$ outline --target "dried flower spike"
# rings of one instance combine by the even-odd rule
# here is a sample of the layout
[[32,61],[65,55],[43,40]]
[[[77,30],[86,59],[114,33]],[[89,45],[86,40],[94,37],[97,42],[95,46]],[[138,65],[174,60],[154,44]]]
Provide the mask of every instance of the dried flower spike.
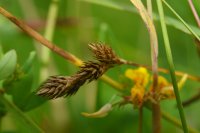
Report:
[[115,64],[119,64],[120,60],[115,54],[110,47],[100,44],[90,44],[89,46],[92,51],[95,55],[96,59],[98,59],[99,62],[90,61],[86,62],[81,66],[79,71],[75,74],[71,76],[52,76],[48,79],[41,85],[37,94],[38,95],[46,97],[50,99],[52,99],[64,96],[70,96],[76,93],[78,90],[84,83],[94,81],[92,80],[96,80],[100,77],[110,68]]
[[38,95],[46,97],[50,99],[53,99],[64,96],[70,96],[76,93],[78,90],[84,83],[89,82],[90,82],[97,79],[103,75],[110,67],[110,66],[103,64],[99,64],[94,62],[88,61],[90,62],[85,62],[83,66],[81,66],[81,68],[75,75],[69,76],[52,76],[48,79],[41,85],[37,94]]
[[117,64],[121,64],[120,58],[119,58],[109,46],[100,44],[101,43],[97,44],[92,43],[90,44],[89,45],[89,46],[91,50],[94,54],[95,58],[102,63],[104,63],[112,65]]
[[43,96],[48,98],[51,99],[52,99],[64,96],[68,96],[72,95],[78,91],[79,86],[80,86],[84,83],[78,82],[80,83],[76,83],[76,81],[75,77],[71,76],[73,77],[63,76],[52,76],[48,78],[40,87],[38,93],[37,91],[37,95]]

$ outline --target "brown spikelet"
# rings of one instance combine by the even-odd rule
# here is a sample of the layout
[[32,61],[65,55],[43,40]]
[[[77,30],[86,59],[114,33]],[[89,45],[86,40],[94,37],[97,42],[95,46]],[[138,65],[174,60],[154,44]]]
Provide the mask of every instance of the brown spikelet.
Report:
[[49,98],[49,99],[53,99],[64,96],[70,96],[76,93],[80,87],[81,86],[85,83],[88,82],[90,82],[97,79],[105,73],[106,71],[110,66],[104,64],[100,64],[95,62],[87,61],[89,62],[85,62],[84,64],[76,74],[72,76],[52,76],[48,79],[39,87],[39,91],[37,92],[37,96],[38,95]]
[[70,96],[76,93],[81,86],[85,83],[88,82],[88,83],[94,80],[96,80],[104,74],[108,69],[112,67],[116,64],[121,64],[120,59],[115,54],[113,50],[108,46],[100,44],[90,44],[89,46],[95,57],[99,62],[90,61],[86,62],[81,66],[79,71],[75,74],[71,76],[52,76],[45,81],[39,88],[37,95],[38,95],[52,99],[64,96]]
[[[58,97],[67,96],[74,94],[78,90],[77,85],[79,84],[75,84],[76,79],[75,77],[61,76],[50,76],[39,88],[39,92],[38,90],[37,95],[43,96],[49,98],[49,99],[53,99]],[[73,91],[73,92],[71,91],[72,89]]]
[[111,48],[112,47],[110,47],[106,45],[104,45],[100,43],[96,44],[93,43],[89,44],[89,46],[91,50],[94,54],[95,58],[99,61],[103,63],[112,65],[117,64],[121,64],[120,58],[117,56]]

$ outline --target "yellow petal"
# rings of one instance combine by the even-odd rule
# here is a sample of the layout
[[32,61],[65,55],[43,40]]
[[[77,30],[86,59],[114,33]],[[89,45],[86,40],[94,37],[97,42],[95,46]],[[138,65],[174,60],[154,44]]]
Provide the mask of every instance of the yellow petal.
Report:
[[178,83],[178,87],[180,91],[181,89],[185,83],[188,77],[187,73],[186,75],[185,73],[179,82]]
[[161,88],[166,87],[164,86],[169,86],[170,85],[166,78],[162,76],[158,76],[158,87]]
[[138,84],[145,87],[148,83],[149,81],[149,74],[146,68],[142,67],[137,68],[139,69],[127,69],[125,73],[125,76],[130,79],[134,81],[135,84]]
[[136,86],[138,85],[134,86],[131,90],[131,97],[133,104],[137,106],[141,106],[143,102],[143,98],[145,93],[145,89],[141,86]]

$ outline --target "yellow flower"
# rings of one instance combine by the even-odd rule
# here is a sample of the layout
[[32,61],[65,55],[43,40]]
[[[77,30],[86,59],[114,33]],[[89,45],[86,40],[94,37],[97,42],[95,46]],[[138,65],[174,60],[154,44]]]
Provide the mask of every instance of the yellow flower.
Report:
[[135,85],[131,90],[131,99],[133,104],[140,107],[141,106],[143,102],[143,98],[145,93],[145,88],[141,86],[137,85]]
[[149,80],[149,74],[146,68],[140,67],[139,68],[134,70],[135,69],[127,69],[125,73],[125,76],[130,79],[134,81],[135,84],[138,84],[144,87],[148,84]]
[[126,70],[125,75],[127,78],[131,79],[135,83],[131,90],[131,99],[134,105],[139,106],[141,106],[143,102],[143,98],[145,93],[145,88],[147,85],[149,81],[149,74],[147,70],[145,68],[141,67],[137,69],[134,69],[136,70],[130,69]]

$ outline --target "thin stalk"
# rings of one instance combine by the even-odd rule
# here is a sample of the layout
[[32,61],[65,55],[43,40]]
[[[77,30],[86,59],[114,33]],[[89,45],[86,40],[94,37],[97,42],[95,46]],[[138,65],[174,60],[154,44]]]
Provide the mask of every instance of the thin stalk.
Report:
[[[152,128],[153,132],[154,133],[160,133],[161,131],[161,119],[160,104],[159,102],[157,103],[152,103],[152,122],[153,126],[152,124],[153,130]],[[147,10],[151,20],[153,21],[152,10],[152,2],[151,0],[147,0]],[[157,92],[156,91],[157,85],[158,80],[157,82],[158,75],[157,77],[158,73],[158,67],[157,65],[156,72],[156,77],[154,74],[153,89],[153,93]],[[155,100],[156,99],[156,95],[154,95]],[[157,58],[155,63],[157,64]],[[153,55],[152,58],[154,58]],[[153,71],[153,68],[152,69]]]
[[39,133],[44,133],[44,130],[43,132],[41,128],[40,130],[40,127],[36,124],[27,116],[16,106],[5,98],[4,96],[0,95],[0,101],[7,107],[10,112],[11,112],[16,116],[29,128],[30,132]]
[[193,0],[188,0],[189,5],[191,9],[195,19],[198,26],[199,28],[200,26],[200,19],[196,10],[192,1]]
[[30,27],[23,22],[19,20],[14,16],[3,8],[1,6],[0,8],[0,12],[1,14],[12,22],[22,30],[30,36],[39,42],[43,45],[47,47],[56,53],[68,60],[74,64],[79,65],[81,65],[81,63],[80,59],[79,59],[70,53],[65,51],[62,49],[58,47],[51,42],[46,39],[41,35]]
[[143,106],[142,106],[140,107],[139,108],[139,124],[138,133],[142,133],[143,132],[142,128],[143,130]]
[[153,20],[153,15],[152,12],[153,14],[152,9],[152,1],[151,0],[147,0],[147,10],[151,19]]
[[198,39],[199,42],[200,40],[200,38],[190,27],[180,16],[165,0],[162,0],[162,1],[171,11],[185,26],[192,34],[194,36]]
[[198,102],[196,101],[200,100],[200,92],[194,95],[194,96],[187,100],[182,102],[183,107],[187,107],[188,106],[195,102]]
[[[121,59],[121,63],[124,64],[125,64],[137,67],[143,67],[151,71],[152,71],[152,67],[147,65],[135,63],[136,62],[127,61],[123,59]],[[189,74],[181,71],[175,71],[175,75],[181,77],[185,75],[186,73],[188,75],[188,79],[195,81],[200,82],[200,77]],[[161,67],[159,67],[158,70],[158,72],[162,72],[163,73],[168,74],[171,72],[169,70]]]
[[165,48],[166,52],[167,59],[169,66],[172,82],[175,94],[178,107],[179,111],[179,114],[181,119],[182,125],[184,132],[184,133],[188,133],[188,130],[186,121],[184,113],[182,104],[179,92],[178,86],[176,81],[175,70],[174,66],[173,61],[170,45],[168,35],[166,26],[164,17],[164,13],[163,9],[162,2],[161,0],[157,0],[158,11],[160,16],[161,21],[159,22],[161,22],[161,26],[163,35]]
[[[59,0],[52,0],[50,4],[48,12],[47,21],[45,29],[44,38],[45,38],[50,41],[54,40],[53,39],[53,36],[55,28],[55,26],[57,18],[58,10],[58,6]],[[40,70],[40,80],[42,81],[48,77],[49,75],[48,65],[50,60],[50,49],[49,49],[46,47],[41,47],[41,53],[40,51],[41,55],[40,53],[41,58],[40,59],[43,65],[42,66]]]

